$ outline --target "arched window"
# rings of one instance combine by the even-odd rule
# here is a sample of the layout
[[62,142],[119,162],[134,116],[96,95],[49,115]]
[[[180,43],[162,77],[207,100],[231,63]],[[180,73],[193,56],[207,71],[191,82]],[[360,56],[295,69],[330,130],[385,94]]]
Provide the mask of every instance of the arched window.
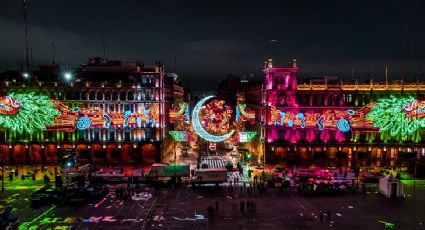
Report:
[[79,91],[74,91],[72,98],[74,100],[81,100],[81,95]]
[[134,100],[134,93],[132,91],[128,91],[127,98],[129,100]]
[[90,91],[89,94],[89,100],[95,100],[96,99],[96,95],[95,91]]
[[111,100],[111,92],[110,91],[106,91],[105,94],[105,100]]
[[119,100],[121,100],[125,101],[126,99],[126,92],[125,91],[121,91],[120,93]]
[[113,91],[112,94],[112,100],[118,100],[118,92],[117,91]]
[[97,91],[96,94],[96,100],[103,100],[103,92],[101,91]]

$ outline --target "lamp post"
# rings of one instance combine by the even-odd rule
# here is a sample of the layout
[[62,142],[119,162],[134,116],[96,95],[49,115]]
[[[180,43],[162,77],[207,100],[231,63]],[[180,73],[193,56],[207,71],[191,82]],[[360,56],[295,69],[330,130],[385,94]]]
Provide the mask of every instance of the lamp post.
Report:
[[261,138],[261,140],[263,147],[263,175],[265,171],[265,164],[266,154],[266,150],[264,138]]
[[174,154],[174,163],[176,163],[176,142],[177,141],[173,140],[174,146],[173,150]]
[[3,145],[1,150],[2,160],[2,193],[4,193],[4,154]]

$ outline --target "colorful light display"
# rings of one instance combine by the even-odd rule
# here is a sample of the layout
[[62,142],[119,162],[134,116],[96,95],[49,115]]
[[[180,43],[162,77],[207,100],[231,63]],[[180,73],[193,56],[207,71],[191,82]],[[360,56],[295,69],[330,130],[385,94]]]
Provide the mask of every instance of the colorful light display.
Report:
[[324,128],[324,127],[323,123],[326,117],[322,115],[317,119],[317,125],[319,130],[323,130]]
[[403,136],[414,133],[420,127],[425,127],[425,119],[422,119],[422,113],[423,103],[418,103],[415,99],[411,97],[407,98],[398,98],[394,96],[390,96],[389,98],[379,99],[373,107],[372,106],[371,112],[365,116],[373,121],[373,126],[378,128],[382,131],[389,131],[390,135],[394,137],[400,134]]
[[54,118],[61,113],[55,108],[55,104],[46,96],[35,95],[32,91],[31,93],[10,93],[9,96],[2,98],[2,109],[11,112],[9,113],[0,113],[0,125],[6,128],[19,133],[27,132],[32,133],[37,130],[41,130],[45,129],[46,125],[53,125]]
[[350,130],[350,125],[348,121],[349,120],[343,119],[339,120],[337,123],[337,127],[340,131],[345,132],[351,131]]
[[249,142],[256,136],[256,132],[252,131],[248,132],[239,132],[238,134],[239,138],[239,142]]
[[225,105],[225,101],[221,100],[214,100],[209,103],[205,105],[203,111],[200,115],[200,118],[206,130],[217,134],[221,134],[225,133],[229,130],[230,126],[230,121],[233,111],[230,107]]
[[225,140],[234,134],[234,130],[231,130],[230,132],[223,135],[214,135],[207,132],[203,127],[199,119],[200,113],[200,111],[204,103],[208,100],[212,98],[213,98],[213,96],[209,96],[202,99],[196,104],[192,113],[192,124],[195,131],[199,136],[208,141],[213,142],[220,142]]
[[87,129],[91,126],[92,122],[91,124],[91,119],[88,117],[81,117],[79,118],[78,119],[76,125],[77,129],[82,130]]
[[0,114],[15,114],[18,112],[22,105],[21,103],[17,101],[13,98],[9,96],[3,96],[5,97],[0,97]]
[[238,104],[236,107],[236,111],[235,120],[237,123],[240,119],[240,121],[247,121],[254,122],[255,120],[255,111],[252,111],[248,108],[246,108],[246,104]]
[[303,129],[307,127],[311,128],[316,127],[320,130],[324,130],[326,128],[336,128],[343,132],[347,132],[351,130],[350,122],[354,121],[363,126],[368,126],[367,120],[365,119],[363,113],[368,110],[363,107],[361,113],[356,113],[353,109],[345,110],[325,110],[320,113],[314,112],[302,112],[282,111],[271,105],[271,115],[268,124],[271,125],[281,126],[285,125],[290,128],[301,128]]
[[113,127],[141,127],[147,125],[155,125],[159,120],[159,104],[153,104],[149,109],[145,109],[141,112],[132,113],[131,111],[119,112],[113,112],[107,113],[98,107],[86,108],[82,108],[76,107],[71,110],[70,108],[57,101],[54,101],[56,107],[61,113],[61,115],[55,118],[53,125],[47,127],[48,130],[63,130],[68,132],[72,132],[76,129],[83,130],[98,127],[108,128]]
[[187,103],[183,102],[179,102],[178,105],[178,107],[173,108],[169,110],[169,117],[170,123],[174,123],[176,121],[186,121],[186,122],[190,121],[189,106]]
[[185,131],[169,131],[170,136],[176,141],[180,142],[181,141],[188,141],[192,140],[192,139],[189,134]]

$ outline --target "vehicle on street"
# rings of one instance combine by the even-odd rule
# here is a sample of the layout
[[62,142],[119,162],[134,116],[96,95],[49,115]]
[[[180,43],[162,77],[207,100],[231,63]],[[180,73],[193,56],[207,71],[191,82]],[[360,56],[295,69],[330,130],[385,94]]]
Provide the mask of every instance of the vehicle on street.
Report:
[[217,185],[220,183],[227,182],[227,169],[217,168],[211,168],[209,169],[199,169],[195,170],[195,177],[192,181],[192,184],[205,184],[212,183]]

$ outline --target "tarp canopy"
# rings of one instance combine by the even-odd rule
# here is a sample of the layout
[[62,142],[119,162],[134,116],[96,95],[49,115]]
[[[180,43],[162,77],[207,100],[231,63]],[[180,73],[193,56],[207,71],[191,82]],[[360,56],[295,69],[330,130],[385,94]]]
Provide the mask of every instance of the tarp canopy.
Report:
[[389,198],[397,198],[404,197],[403,185],[400,180],[396,178],[391,174],[379,179],[379,192],[385,196]]

